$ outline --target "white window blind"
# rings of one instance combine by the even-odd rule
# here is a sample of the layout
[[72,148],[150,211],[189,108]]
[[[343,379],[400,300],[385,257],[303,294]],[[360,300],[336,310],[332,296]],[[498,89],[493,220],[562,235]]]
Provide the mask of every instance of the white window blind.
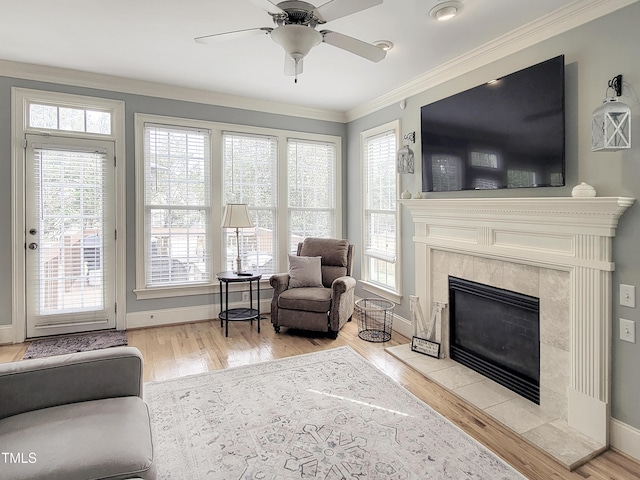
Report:
[[396,132],[392,130],[380,134],[364,138],[364,213],[364,252],[366,264],[364,269],[366,280],[392,290],[396,291],[396,207],[397,193],[395,163],[397,149]]
[[[256,229],[240,229],[240,252],[244,270],[260,271],[264,274],[275,273],[277,266],[277,242],[276,215],[278,183],[277,169],[278,163],[277,138],[273,136],[231,132],[223,132],[223,180],[224,196],[223,207],[228,203],[243,203],[248,205],[252,222]],[[224,246],[223,258],[225,270],[233,270],[237,251],[235,231],[224,231],[223,247]]]
[[169,286],[211,283],[211,227],[210,223],[211,175],[210,131],[145,123],[144,131],[145,275],[147,287]]
[[335,144],[289,138],[288,143],[288,165],[289,241],[291,253],[296,253],[298,243],[306,237],[335,237],[335,184],[336,174],[335,170],[336,150]]
[[38,219],[37,229],[28,237],[30,241],[38,239],[37,249],[38,259],[33,265],[39,270],[28,277],[37,284],[28,287],[39,293],[35,308],[38,315],[89,312],[105,309],[105,290],[110,282],[104,281],[107,274],[112,281],[113,272],[105,269],[104,247],[105,235],[113,234],[113,230],[105,231],[105,218],[112,218],[114,214],[111,206],[105,203],[103,188],[107,184],[108,166],[113,164],[107,160],[105,151],[81,151],[77,146],[72,149],[43,145],[34,145],[34,183],[33,216]]

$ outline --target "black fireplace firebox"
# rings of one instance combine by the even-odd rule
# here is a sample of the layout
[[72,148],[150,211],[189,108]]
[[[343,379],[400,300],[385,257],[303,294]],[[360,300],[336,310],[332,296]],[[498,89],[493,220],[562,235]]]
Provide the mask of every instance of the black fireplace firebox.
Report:
[[539,330],[539,299],[534,297],[454,277],[449,277],[450,323],[450,358],[478,372],[537,404],[540,404],[540,353]]

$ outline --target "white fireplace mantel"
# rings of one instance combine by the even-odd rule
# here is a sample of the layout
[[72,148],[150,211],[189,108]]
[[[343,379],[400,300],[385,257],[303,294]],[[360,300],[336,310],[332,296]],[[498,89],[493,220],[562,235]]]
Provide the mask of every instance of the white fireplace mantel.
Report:
[[604,445],[609,444],[610,396],[610,377],[612,296],[611,273],[614,269],[612,258],[612,241],[620,217],[636,199],[624,197],[529,197],[525,198],[472,198],[399,200],[411,213],[414,225],[415,264],[426,268],[416,268],[416,294],[421,298],[422,308],[429,312],[432,304],[429,269],[432,250],[440,250],[569,272],[571,285],[570,312],[570,379],[568,393],[568,425]]

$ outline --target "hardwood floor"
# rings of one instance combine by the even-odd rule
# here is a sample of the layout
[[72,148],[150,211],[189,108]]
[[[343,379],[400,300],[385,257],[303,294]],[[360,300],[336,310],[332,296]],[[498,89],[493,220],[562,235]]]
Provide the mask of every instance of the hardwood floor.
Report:
[[[335,340],[321,336],[284,330],[276,335],[268,319],[261,322],[261,334],[257,333],[256,325],[242,322],[229,324],[229,337],[225,337],[218,320],[127,331],[129,345],[139,348],[145,359],[145,381],[161,380],[313,352],[348,345],[411,392],[501,457],[528,478],[534,480],[566,479],[617,480],[640,479],[640,463],[614,450],[607,451],[573,472],[569,472],[545,454],[479,410],[463,401],[385,352],[384,347],[407,343],[408,339],[394,332],[391,342],[371,343],[358,339],[355,321],[346,325]],[[0,362],[7,362],[21,359],[28,344],[0,346]]]

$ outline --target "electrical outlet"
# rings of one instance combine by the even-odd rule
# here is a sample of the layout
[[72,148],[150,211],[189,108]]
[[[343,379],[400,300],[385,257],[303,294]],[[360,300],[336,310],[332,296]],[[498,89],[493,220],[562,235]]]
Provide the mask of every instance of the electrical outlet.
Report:
[[628,342],[635,343],[635,322],[633,321],[620,318],[620,339]]
[[620,305],[629,307],[635,308],[635,286],[620,284]]
[[242,300],[243,302],[247,302],[250,301],[250,292],[242,292]]

